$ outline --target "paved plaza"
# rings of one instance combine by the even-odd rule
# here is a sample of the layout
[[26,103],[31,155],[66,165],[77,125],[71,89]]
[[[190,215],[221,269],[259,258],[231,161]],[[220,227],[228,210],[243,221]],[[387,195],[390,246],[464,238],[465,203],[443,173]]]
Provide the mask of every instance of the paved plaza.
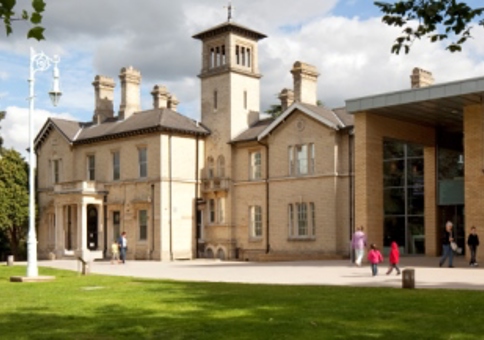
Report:
[[[199,259],[201,260],[165,262],[145,261],[129,261],[125,264],[114,265],[109,262],[95,262],[91,264],[91,273],[107,275],[128,276],[143,278],[180,280],[185,281],[232,282],[255,284],[328,285],[382,287],[393,287],[397,288],[402,286],[402,276],[397,276],[394,271],[391,275],[385,275],[387,268],[386,262],[379,266],[379,273],[378,277],[372,277],[369,265],[361,267],[356,267],[347,260],[336,260],[293,262],[233,262]],[[410,257],[401,259],[402,268],[415,268],[416,288],[436,288],[484,290],[484,270],[479,267],[469,267],[463,256],[454,260],[455,268],[438,267],[438,257]],[[39,261],[40,266],[71,270],[80,270],[77,261],[71,260],[55,260],[53,261]]]

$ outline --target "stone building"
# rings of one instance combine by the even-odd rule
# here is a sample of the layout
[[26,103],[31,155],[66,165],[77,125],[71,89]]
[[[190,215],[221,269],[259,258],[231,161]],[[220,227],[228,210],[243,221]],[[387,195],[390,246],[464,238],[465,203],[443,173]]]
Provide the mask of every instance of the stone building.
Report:
[[258,42],[266,35],[229,21],[193,36],[202,42],[201,99],[201,122],[193,121],[177,111],[178,99],[160,84],[152,88],[153,108],[146,110],[140,108],[140,72],[130,66],[120,71],[121,98],[119,112],[115,116],[113,104],[115,83],[112,78],[97,75],[94,81],[95,106],[92,120],[88,123],[49,118],[36,137],[35,146],[38,161],[39,257],[46,258],[52,253],[59,257],[78,255],[91,259],[109,257],[109,244],[126,230],[128,239],[128,259],[170,260],[203,257],[248,260],[305,259],[347,255],[352,223],[353,117],[343,109],[330,110],[317,105],[316,95],[318,72],[313,66],[297,61],[290,71],[294,78],[294,89],[283,89],[280,94],[282,113],[275,119],[260,114],[260,75],[258,67]]

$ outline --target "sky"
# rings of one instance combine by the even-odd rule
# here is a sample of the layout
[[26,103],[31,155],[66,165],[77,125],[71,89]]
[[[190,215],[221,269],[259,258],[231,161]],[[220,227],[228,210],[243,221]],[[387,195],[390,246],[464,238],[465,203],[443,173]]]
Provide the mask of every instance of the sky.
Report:
[[[142,72],[142,110],[153,106],[150,92],[155,84],[162,84],[181,101],[177,111],[193,119],[200,119],[200,80],[197,76],[201,69],[201,42],[192,38],[194,34],[227,21],[227,0],[101,0],[48,0],[43,22],[46,40],[39,42],[24,37],[30,24],[18,21],[14,22],[14,32],[8,39],[0,26],[0,110],[7,110],[7,116],[0,124],[5,147],[14,147],[25,156],[28,145],[28,93],[29,51],[31,47],[50,56],[59,55],[60,82],[63,94],[58,106],[53,108],[47,94],[51,87],[52,71],[38,72],[35,77],[35,103],[34,122],[36,134],[49,116],[83,121],[91,121],[94,108],[94,94],[92,82],[97,74],[113,77],[116,82],[114,105],[116,113],[119,109],[120,86],[118,77],[121,67],[132,66]],[[381,14],[371,0],[234,0],[233,21],[268,35],[259,44],[259,69],[263,76],[261,80],[261,111],[278,102],[277,95],[283,88],[292,88],[292,76],[289,71],[296,60],[315,65],[320,73],[318,81],[318,98],[329,108],[343,107],[347,99],[410,88],[410,73],[415,66],[431,71],[437,83],[475,77],[484,76],[484,29],[476,26],[472,32],[474,38],[464,45],[464,52],[453,54],[445,50],[445,45],[421,40],[414,43],[410,54],[392,55],[390,50],[394,40],[400,33],[400,29],[389,27],[381,22]],[[29,8],[29,0],[17,0],[17,8]],[[468,0],[468,4],[475,7],[482,6],[481,0]]]

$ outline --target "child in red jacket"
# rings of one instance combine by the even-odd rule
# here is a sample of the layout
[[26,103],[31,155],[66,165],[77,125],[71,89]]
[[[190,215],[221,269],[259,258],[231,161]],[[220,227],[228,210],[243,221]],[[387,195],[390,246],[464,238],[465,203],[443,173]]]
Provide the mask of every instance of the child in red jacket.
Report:
[[381,253],[378,249],[376,245],[377,244],[371,244],[371,249],[368,254],[368,261],[370,262],[372,271],[372,275],[375,276],[378,274],[378,263],[383,262],[383,257]]
[[388,270],[386,274],[389,275],[393,270],[395,268],[397,272],[397,275],[400,275],[400,270],[398,266],[399,260],[399,250],[398,246],[396,242],[392,242],[391,245],[391,250],[389,256],[389,266]]

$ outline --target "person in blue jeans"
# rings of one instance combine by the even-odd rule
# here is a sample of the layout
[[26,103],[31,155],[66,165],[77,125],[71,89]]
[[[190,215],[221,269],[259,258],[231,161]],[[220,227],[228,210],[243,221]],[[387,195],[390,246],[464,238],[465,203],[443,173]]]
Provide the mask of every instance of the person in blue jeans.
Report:
[[119,248],[120,252],[120,258],[123,264],[126,262],[127,243],[126,232],[123,231],[118,241]]
[[439,263],[439,267],[442,267],[448,257],[449,260],[448,263],[448,267],[453,268],[453,251],[451,247],[451,243],[454,240],[452,231],[453,225],[452,221],[447,221],[446,224],[444,234],[442,240],[442,256]]

